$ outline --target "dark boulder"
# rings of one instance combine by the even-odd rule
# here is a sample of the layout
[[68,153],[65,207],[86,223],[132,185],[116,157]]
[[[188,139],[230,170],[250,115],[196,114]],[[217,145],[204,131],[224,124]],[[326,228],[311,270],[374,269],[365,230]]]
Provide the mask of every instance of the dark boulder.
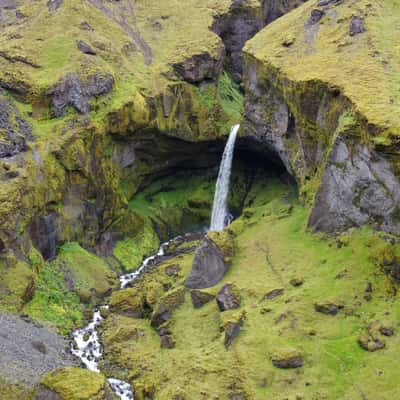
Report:
[[41,386],[37,389],[34,400],[60,400],[60,398],[58,394],[47,388],[42,385],[39,385]]
[[366,335],[362,335],[357,340],[360,347],[369,352],[375,352],[375,351],[383,349],[385,347],[385,343],[380,340],[377,338],[373,338]]
[[196,250],[192,268],[186,280],[185,286],[191,289],[198,289],[207,288],[216,285],[223,277],[229,267],[224,261],[224,255],[214,242],[207,238],[206,237]]
[[310,25],[314,25],[318,23],[323,17],[325,14],[326,13],[322,10],[318,9],[313,9],[311,12],[311,14],[308,20],[308,24]]
[[364,24],[362,19],[361,18],[357,16],[354,16],[351,18],[349,31],[351,36],[353,36],[364,32],[365,30]]
[[316,311],[327,315],[331,315],[333,316],[338,314],[340,310],[342,310],[344,306],[342,305],[344,304],[338,304],[330,302],[326,302],[328,303],[316,303],[314,306]]
[[239,290],[235,285],[231,284],[227,284],[221,288],[217,295],[216,300],[220,311],[225,311],[239,308],[241,303],[241,298]]
[[215,298],[215,296],[211,294],[197,290],[193,290],[189,293],[191,293],[191,297],[192,303],[194,308],[200,308],[211,301]]
[[154,312],[151,318],[151,326],[154,328],[158,328],[165,323],[171,319],[173,311],[175,310],[184,303],[185,295],[185,289],[178,289],[173,292],[166,294],[161,300],[158,306]]
[[293,349],[284,349],[277,351],[273,354],[272,358],[272,362],[275,367],[285,369],[298,368],[302,367],[304,363],[303,358],[297,350]]
[[243,324],[243,320],[239,319],[238,321],[233,322],[229,322],[226,324],[225,331],[225,335],[224,344],[226,349],[228,349],[232,344],[234,339],[239,335],[241,328]]
[[278,288],[280,289],[275,289],[267,293],[263,298],[263,300],[271,300],[277,297],[282,295],[284,293],[284,289],[282,288]]
[[81,40],[80,39],[77,43],[77,48],[83,53],[89,55],[96,55],[96,51],[89,45]]
[[170,335],[164,335],[162,336],[161,337],[161,348],[171,349],[175,347],[175,342]]

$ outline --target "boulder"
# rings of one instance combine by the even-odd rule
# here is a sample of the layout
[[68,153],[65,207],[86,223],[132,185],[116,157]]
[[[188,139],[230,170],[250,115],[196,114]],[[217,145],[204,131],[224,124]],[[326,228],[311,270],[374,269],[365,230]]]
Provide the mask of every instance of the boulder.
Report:
[[154,312],[151,318],[151,326],[155,328],[159,327],[171,319],[173,311],[177,309],[181,305],[184,303],[185,295],[185,289],[178,289],[165,295],[161,300],[158,306]]
[[363,335],[359,336],[357,341],[361,348],[368,351],[369,352],[374,352],[378,350],[382,349],[385,347],[385,343],[378,339],[375,339],[367,335]]
[[297,368],[302,367],[304,363],[303,359],[300,353],[295,349],[289,348],[285,348],[277,351],[273,353],[272,358],[272,362],[275,367],[284,369]]
[[198,290],[194,290],[190,291],[192,303],[194,308],[200,308],[214,299],[215,297],[214,295]]
[[278,288],[280,289],[275,289],[267,293],[263,298],[263,300],[271,300],[277,297],[282,295],[284,293],[284,289],[282,288]]
[[333,316],[339,313],[339,312],[344,306],[340,303],[327,302],[325,303],[315,303],[314,307],[316,311],[327,315],[331,315]]
[[239,308],[241,303],[241,296],[239,290],[236,285],[232,284],[227,284],[221,288],[217,295],[216,300],[220,311],[225,311]]
[[192,268],[186,280],[185,285],[187,288],[194,289],[198,289],[207,288],[216,285],[223,277],[229,267],[225,262],[223,253],[212,240],[206,237],[196,250]]
[[130,317],[137,318],[142,318],[144,313],[143,306],[143,299],[139,291],[135,288],[129,288],[124,290],[114,291],[112,294],[110,301],[110,311],[125,315]]
[[232,345],[233,341],[239,334],[243,323],[242,319],[238,319],[240,320],[233,322],[229,322],[226,324],[225,331],[225,335],[224,344],[226,349],[227,349]]
[[364,26],[363,21],[360,17],[356,16],[352,16],[350,23],[350,29],[349,27],[350,35],[353,36],[362,33],[365,31],[365,27]]
[[69,400],[75,399],[84,400],[116,400],[117,396],[112,391],[104,375],[81,368],[71,367],[66,367],[52,372],[46,375],[41,382],[42,387],[47,389],[47,391],[39,390],[39,393],[35,400],[54,400],[52,399]]
[[81,40],[80,39],[77,43],[77,48],[83,53],[89,55],[96,55],[96,51],[89,45],[83,41]]

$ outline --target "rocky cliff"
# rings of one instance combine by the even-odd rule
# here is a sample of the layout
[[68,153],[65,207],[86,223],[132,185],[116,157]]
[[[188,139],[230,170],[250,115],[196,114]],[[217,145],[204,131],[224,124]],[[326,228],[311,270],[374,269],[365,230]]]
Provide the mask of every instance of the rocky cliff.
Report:
[[[135,301],[124,300],[124,290],[111,297],[115,302],[102,330],[107,352],[102,369],[107,376],[116,375],[136,385],[138,398],[175,399],[223,398],[239,400],[272,397],[331,399],[369,398],[377,393],[371,383],[377,382],[366,351],[382,350],[386,345],[385,331],[397,329],[396,281],[400,280],[398,238],[400,234],[400,166],[399,61],[400,17],[398,0],[372,3],[366,0],[145,0],[0,0],[0,311],[27,315],[64,335],[86,320],[93,305],[104,302],[118,286],[117,273],[138,267],[143,257],[157,250],[160,240],[207,225],[218,161],[231,124],[242,123],[229,205],[237,219],[227,237],[239,245],[224,258],[216,248],[225,277],[208,291],[189,291],[196,311],[188,302],[189,290],[185,286],[198,242],[176,247],[134,288],[127,289]],[[42,382],[37,398],[114,398],[104,378],[68,368],[49,375]],[[397,349],[388,339],[388,347],[375,360],[385,371],[385,396],[396,399],[397,390],[389,388],[393,370],[388,370]],[[34,389],[0,374],[0,396],[34,397]],[[180,303],[165,312],[170,316],[159,323],[164,299],[174,299],[177,292]],[[234,293],[235,310],[220,309],[230,292]],[[325,241],[306,233],[307,229],[333,234]],[[328,318],[338,315],[340,326],[336,331]],[[366,373],[370,382],[364,390],[361,371]],[[175,376],[177,361],[185,374]],[[139,303],[140,317],[129,308]],[[127,309],[121,310],[118,295]],[[82,383],[81,395],[74,390]],[[322,349],[320,357],[312,349]]]

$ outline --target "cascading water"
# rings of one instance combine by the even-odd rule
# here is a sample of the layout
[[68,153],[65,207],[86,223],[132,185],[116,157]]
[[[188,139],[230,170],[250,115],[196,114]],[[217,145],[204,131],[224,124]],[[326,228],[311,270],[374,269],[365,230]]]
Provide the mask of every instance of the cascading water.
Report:
[[232,128],[227,142],[224,151],[219,171],[213,205],[210,228],[211,231],[222,231],[227,224],[228,215],[227,204],[227,199],[229,191],[232,162],[236,138],[240,125],[234,125]]
[[[98,365],[103,353],[97,328],[103,320],[101,313],[101,309],[108,309],[109,305],[104,305],[95,309],[92,321],[85,327],[77,330],[72,333],[73,341],[71,345],[71,353],[79,358],[86,368],[95,372],[99,372]],[[170,243],[179,240],[185,236],[179,236],[171,240],[161,244],[160,248],[156,254],[145,259],[135,272],[126,274],[120,276],[120,288],[123,289],[130,283],[136,280],[162,257],[165,255],[165,250]],[[121,400],[134,400],[133,390],[130,384],[124,381],[109,377],[108,381],[114,391]]]

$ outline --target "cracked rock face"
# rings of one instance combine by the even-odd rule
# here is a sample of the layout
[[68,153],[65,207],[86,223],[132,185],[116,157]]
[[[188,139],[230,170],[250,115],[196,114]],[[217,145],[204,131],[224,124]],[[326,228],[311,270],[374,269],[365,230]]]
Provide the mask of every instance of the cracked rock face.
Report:
[[31,126],[23,119],[21,117],[17,109],[8,102],[7,99],[0,95],[0,158],[6,158],[14,156],[29,149],[26,142],[33,139]]
[[400,234],[400,222],[397,217],[400,198],[400,183],[397,177],[393,174],[389,162],[377,153],[372,151],[365,145],[355,142],[346,142],[340,137],[334,146],[329,158],[328,162],[309,222],[310,226],[316,229],[332,232],[348,228],[352,226],[360,226],[368,222],[376,222],[380,228],[389,232]]
[[49,92],[52,97],[53,111],[55,116],[59,117],[63,116],[68,106],[73,106],[79,113],[84,114],[88,113],[90,110],[89,98],[96,97],[109,93],[112,89],[114,85],[114,78],[109,74],[97,74],[88,76],[86,82],[82,82],[76,74],[72,73],[63,77]]

